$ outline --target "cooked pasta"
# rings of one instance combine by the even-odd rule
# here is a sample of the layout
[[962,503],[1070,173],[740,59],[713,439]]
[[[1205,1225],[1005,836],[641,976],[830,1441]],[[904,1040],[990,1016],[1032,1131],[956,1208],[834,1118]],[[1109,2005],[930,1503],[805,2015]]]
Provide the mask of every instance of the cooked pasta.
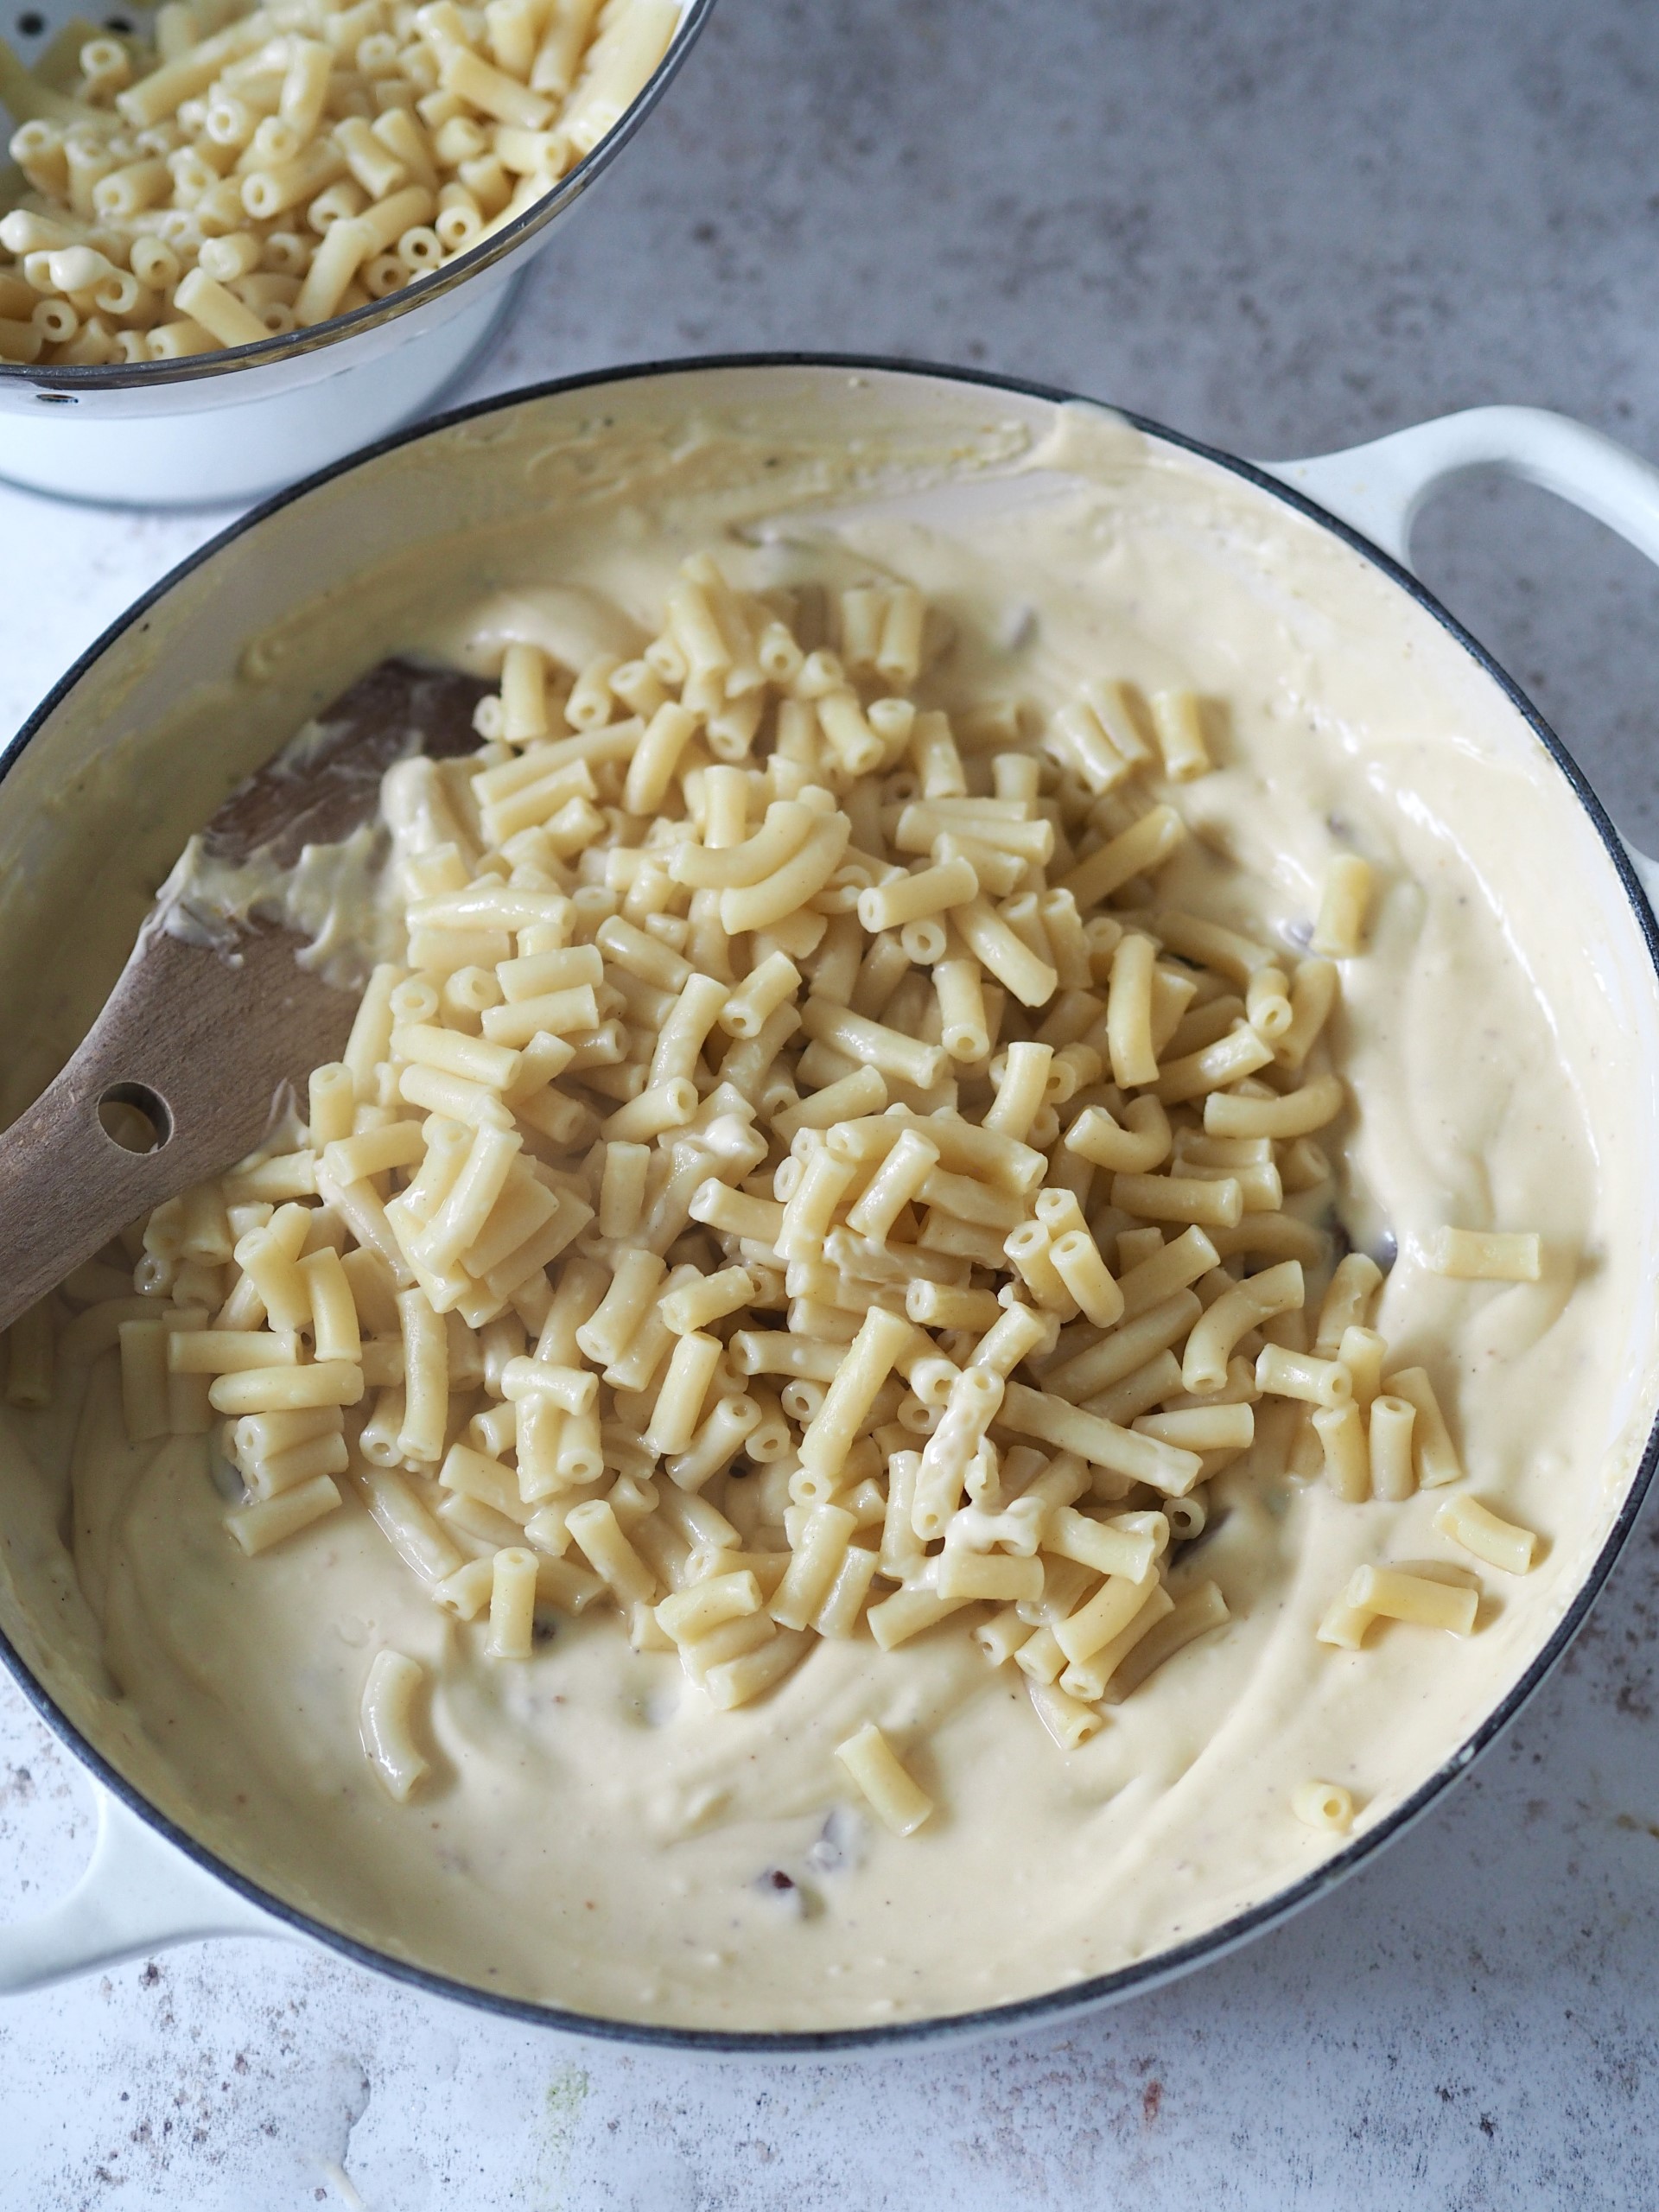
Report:
[[[204,1432],[245,1491],[226,1529],[249,1554],[289,1541],[340,1507],[362,1507],[420,1586],[492,1663],[531,1660],[558,1612],[613,1608],[619,1645],[678,1662],[720,1711],[766,1696],[826,1640],[868,1636],[882,1652],[936,1630],[1007,1667],[1062,1754],[1080,1754],[1117,1702],[1230,1618],[1225,1594],[1183,1560],[1211,1516],[1208,1485],[1235,1464],[1322,1480],[1332,1508],[1398,1509],[1463,1471],[1427,1371],[1389,1369],[1377,1265],[1330,1236],[1331,1179],[1281,1173],[1346,1110],[1328,1029],[1340,971],[1147,896],[1186,834],[1167,791],[1209,767],[1196,701],[1166,694],[1143,741],[1133,691],[1103,685],[1033,750],[1000,708],[947,715],[929,690],[929,611],[900,587],[847,593],[834,642],[796,632],[792,603],[742,593],[706,557],[687,565],[645,658],[563,667],[534,645],[512,645],[442,811],[396,805],[388,882],[407,932],[404,958],[374,969],[345,1056],[311,1077],[309,1117],[144,1224],[133,1298],[106,1268],[130,1438]],[[1319,1630],[1355,1650],[1377,1616],[1468,1631],[1476,1592],[1368,1566]],[[364,1708],[372,1757],[400,1799],[428,1778],[403,1719],[419,1669],[383,1652]],[[872,1720],[836,1756],[883,1820],[908,1834],[931,1809]],[[1481,1560],[1524,1572],[1530,1535],[1460,1496],[1434,1525]],[[13,1332],[13,1393],[50,1390],[51,1347],[36,1318]],[[1298,1815],[1337,1827],[1345,1793],[1309,1783]],[[510,108],[500,86],[459,68],[454,80]],[[443,55],[451,14],[423,10]]]
[[[385,297],[465,251],[531,207],[615,125],[662,60],[678,22],[678,0],[607,0],[603,7],[551,0],[475,8],[442,0],[272,0],[269,6],[173,0],[162,43],[126,29],[49,51],[41,74],[32,77],[0,43],[0,92],[16,124],[9,145],[22,188],[0,216],[0,360],[82,366],[156,361],[268,340]],[[540,734],[534,688],[515,670],[503,710],[514,741]]]

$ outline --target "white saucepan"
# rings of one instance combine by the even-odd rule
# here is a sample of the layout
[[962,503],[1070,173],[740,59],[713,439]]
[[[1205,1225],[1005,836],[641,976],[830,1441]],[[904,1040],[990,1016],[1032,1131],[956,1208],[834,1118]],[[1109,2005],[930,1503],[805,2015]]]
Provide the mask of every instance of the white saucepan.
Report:
[[[0,476],[35,490],[102,504],[183,506],[246,500],[294,480],[381,436],[427,408],[455,383],[498,331],[531,258],[579,205],[667,89],[710,14],[715,0],[681,0],[679,23],[667,53],[630,108],[596,147],[527,212],[428,276],[382,299],[281,337],[169,361],[98,367],[27,366],[0,361]],[[32,60],[79,13],[72,0],[38,0],[32,32],[18,34],[24,59]]]
[[[377,598],[362,580],[472,529],[526,515],[549,494],[540,461],[652,421],[730,413],[751,423],[785,404],[832,439],[945,423],[1020,426],[1040,438],[1069,396],[949,370],[795,358],[672,365],[546,387],[465,411],[319,475],[239,522],[156,588],[81,659],[0,759],[0,1006],[36,1018],[48,1001],[65,915],[91,934],[83,997],[60,1021],[84,1020],[122,960],[145,893],[232,779],[271,752],[307,714],[374,658]],[[376,1970],[553,2026],[694,2049],[788,2053],[996,2031],[1087,2011],[1212,1959],[1332,1887],[1423,1812],[1507,1724],[1567,1646],[1628,1535],[1659,1452],[1659,1311],[1632,1317],[1630,1340],[1606,1377],[1628,1440],[1561,1596],[1476,1725],[1378,1821],[1327,1863],[1199,1936],[1103,1977],[976,2014],[819,2034],[730,2033],[628,2025],[483,1993],[380,1952],[295,1910],[193,1838],[188,1805],[167,1807],[97,1683],[54,1626],[69,1563],[54,1527],[19,1503],[24,1489],[0,1467],[0,1653],[37,1711],[94,1778],[100,1822],[92,1862],[69,1897],[41,1916],[0,1929],[0,1989],[22,1991],[194,1937],[251,1933],[331,1945]],[[1413,520],[1429,495],[1464,471],[1494,467],[1547,487],[1594,515],[1659,562],[1659,474],[1595,432],[1536,410],[1495,407],[1459,414],[1315,460],[1252,467],[1137,422],[1141,435],[1222,471],[1267,508],[1291,506],[1373,566],[1397,600],[1402,624],[1475,665],[1516,760],[1543,779],[1563,861],[1581,881],[1584,939],[1641,1078],[1623,1138],[1648,1281],[1659,1280],[1659,935],[1649,902],[1659,870],[1624,846],[1580,773],[1508,678],[1414,581],[1408,567]],[[100,763],[143,761],[149,735],[194,702],[203,759],[158,758],[135,811],[133,777],[101,774]],[[335,624],[333,642],[314,652],[290,618],[324,594],[363,592],[362,629]],[[251,665],[260,679],[254,710],[215,719],[213,702]],[[12,1067],[0,1117],[16,1113],[53,1071]],[[85,899],[92,880],[113,887],[108,899]]]

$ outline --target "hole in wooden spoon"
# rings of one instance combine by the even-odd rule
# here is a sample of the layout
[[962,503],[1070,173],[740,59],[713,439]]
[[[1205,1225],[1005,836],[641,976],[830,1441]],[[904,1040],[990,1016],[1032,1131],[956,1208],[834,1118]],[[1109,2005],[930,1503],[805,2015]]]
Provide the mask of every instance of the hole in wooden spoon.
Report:
[[124,1150],[142,1155],[159,1149],[168,1142],[172,1134],[172,1118],[166,1102],[147,1085],[118,1083],[105,1091],[98,1103],[99,1120],[105,1134]]

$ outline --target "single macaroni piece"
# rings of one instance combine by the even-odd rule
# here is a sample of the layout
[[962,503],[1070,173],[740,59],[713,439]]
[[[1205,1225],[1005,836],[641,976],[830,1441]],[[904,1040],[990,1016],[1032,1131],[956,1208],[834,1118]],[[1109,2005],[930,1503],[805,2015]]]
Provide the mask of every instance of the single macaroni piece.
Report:
[[[1172,792],[1211,767],[1198,700],[1090,678],[1040,731],[1029,702],[944,707],[931,678],[940,626],[909,585],[857,582],[836,594],[749,590],[707,555],[686,562],[643,652],[506,643],[472,758],[402,762],[382,795],[406,957],[372,969],[342,1057],[312,1071],[303,1109],[252,1156],[172,1202],[10,1332],[7,1393],[23,1409],[49,1406],[56,1376],[109,1356],[130,1443],[195,1455],[243,1493],[223,1518],[245,1554],[292,1542],[327,1574],[334,1513],[363,1514],[445,1627],[499,1671],[563,1664],[548,1615],[588,1613],[629,1665],[677,1667],[715,1714],[780,1693],[811,1705],[831,1663],[820,1646],[861,1638],[882,1655],[926,1634],[979,1647],[1065,1754],[1085,1758],[1111,1707],[1230,1618],[1222,1589],[1181,1571],[1185,1548],[1236,1503],[1214,1481],[1324,1482],[1308,1513],[1384,1506],[1411,1525],[1464,1470],[1427,1370],[1391,1368],[1382,1267],[1332,1239],[1347,1098],[1332,1019],[1367,903],[1363,861],[1336,862],[1316,957],[1162,897],[1160,878],[1188,836]],[[294,270],[296,298],[363,267],[353,227],[442,226],[450,168],[545,183],[550,140],[626,95],[631,22],[661,29],[657,0],[607,9],[587,64],[572,15],[492,0],[486,55],[438,0],[416,20],[439,103],[336,111],[337,67],[287,31],[238,172],[300,236],[302,207],[327,219]],[[1377,1617],[1470,1631],[1479,1593],[1426,1574],[1363,1567],[1317,1632],[1356,1650]],[[410,1720],[423,1669],[381,1650],[362,1694],[365,1751],[400,1802],[429,1777]],[[190,42],[129,88],[158,111],[251,98],[235,22],[207,61]],[[205,330],[266,261],[271,216],[219,232],[180,269]],[[934,1808],[873,1721],[836,1752],[882,1821],[908,1836]],[[1459,1491],[1433,1526],[1486,1565],[1525,1573],[1535,1539]],[[1536,1279],[1537,1239],[1446,1231],[1452,1271]],[[1310,1783],[1292,1801],[1313,1826],[1345,1827],[1347,1793]],[[383,0],[363,0],[361,45],[382,35]]]
[[429,1763],[416,1745],[412,1731],[411,1704],[425,1681],[424,1670],[416,1662],[393,1649],[383,1649],[376,1654],[365,1683],[361,1706],[361,1727],[365,1754],[391,1795],[400,1803],[406,1802],[430,1771]]
[[1262,1393],[1298,1399],[1329,1410],[1352,1402],[1354,1393],[1352,1375],[1341,1362],[1291,1351],[1274,1344],[1268,1344],[1258,1356],[1255,1370],[1255,1386]]
[[328,1475],[319,1475],[274,1497],[260,1499],[226,1516],[226,1525],[245,1553],[251,1556],[284,1541],[343,1504],[342,1494]]
[[[0,82],[16,124],[10,147],[21,188],[0,223],[0,360],[82,366],[159,361],[267,341],[384,298],[454,259],[531,209],[615,126],[663,60],[680,19],[676,0],[624,0],[546,7],[405,7],[392,0],[322,0],[296,12],[240,3],[228,23],[223,9],[197,11],[214,29],[199,35],[193,14],[175,5],[157,11],[155,42],[140,32],[86,41],[71,69],[48,60],[35,77],[0,48]],[[514,744],[543,737],[548,715],[535,648],[519,647],[505,671],[499,734]],[[657,734],[632,796],[646,809],[690,733]]]
[[1422,1489],[1443,1486],[1461,1480],[1464,1469],[1426,1370],[1419,1367],[1397,1371],[1385,1377],[1382,1388],[1391,1395],[1411,1404],[1416,1411],[1412,1436],[1416,1484]]
[[1479,1588],[1459,1583],[1447,1583],[1396,1569],[1364,1566],[1356,1570],[1341,1597],[1327,1614],[1318,1632],[1320,1640],[1359,1649],[1370,1622],[1380,1617],[1462,1635],[1471,1634],[1476,1624],[1480,1596]]
[[1027,1690],[1034,1712],[1058,1746],[1064,1751],[1075,1750],[1104,1726],[1104,1716],[1090,1704],[1071,1695],[1061,1683],[1046,1683],[1027,1677]]
[[484,1648],[487,1656],[497,1659],[524,1659],[531,1656],[538,1567],[536,1553],[520,1545],[498,1550],[493,1557],[489,1608],[489,1633]]
[[1348,1329],[1363,1325],[1372,1300],[1384,1281],[1381,1268],[1364,1253],[1350,1252],[1335,1268],[1319,1311],[1312,1350],[1326,1357],[1338,1353]]
[[1435,1232],[1427,1243],[1427,1261],[1433,1272],[1459,1279],[1535,1282],[1541,1279],[1541,1241],[1536,1233],[1484,1231],[1446,1228]]
[[1386,1395],[1376,1396],[1370,1404],[1368,1429],[1369,1458],[1372,1493],[1378,1499],[1398,1501],[1411,1496],[1416,1486],[1411,1444],[1416,1409],[1404,1398]]
[[1363,1502],[1373,1495],[1370,1452],[1365,1424],[1359,1408],[1351,1400],[1338,1406],[1320,1408],[1311,1414],[1311,1425],[1323,1451],[1325,1478],[1337,1497],[1349,1503]]
[[1461,1494],[1447,1498],[1435,1512],[1433,1524],[1436,1529],[1484,1564],[1514,1574],[1528,1573],[1534,1564],[1538,1539],[1533,1532],[1503,1518],[1467,1494]]
[[1351,1793],[1342,1786],[1311,1779],[1299,1786],[1292,1795],[1291,1808],[1296,1818],[1310,1827],[1328,1833],[1346,1834],[1353,1823],[1355,1807]]
[[1205,736],[1201,702],[1189,690],[1156,692],[1150,701],[1153,725],[1167,775],[1177,783],[1190,781],[1210,772],[1211,764]]
[[1313,953],[1334,960],[1354,957],[1363,950],[1367,916],[1372,893],[1373,874],[1370,864],[1356,855],[1338,855],[1328,868],[1319,907],[1310,941]]
[[907,1772],[878,1726],[871,1720],[836,1748],[836,1753],[881,1821],[897,1835],[908,1836],[927,1821],[934,1808],[932,1801]]

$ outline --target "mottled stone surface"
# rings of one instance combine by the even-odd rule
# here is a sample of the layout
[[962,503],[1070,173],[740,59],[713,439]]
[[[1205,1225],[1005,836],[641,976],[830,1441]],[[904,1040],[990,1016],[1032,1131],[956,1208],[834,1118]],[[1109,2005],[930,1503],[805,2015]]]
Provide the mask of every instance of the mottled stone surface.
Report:
[[[860,2068],[696,2066],[564,2043],[417,1997],[331,1958],[254,1942],[198,1947],[0,2009],[0,2204],[8,2212],[279,2212],[331,2198],[330,2163],[343,2166],[373,2212],[451,2206],[816,2212],[817,2207],[1325,2208],[1646,2207],[1659,2200],[1659,1738],[1653,1660],[1656,1524],[1649,1519],[1567,1667],[1453,1798],[1332,1901],[1207,1973],[1065,2033]],[[1637,0],[1480,7],[1103,0],[725,0],[674,97],[536,270],[516,324],[473,391],[684,351],[816,346],[959,360],[1081,388],[1255,455],[1318,451],[1460,405],[1504,398],[1558,406],[1658,454],[1659,16]],[[1536,695],[1632,835],[1659,846],[1659,770],[1649,741],[1656,582],[1637,556],[1538,493],[1471,485],[1433,511],[1420,540],[1424,573]],[[105,621],[226,519],[71,510],[0,489],[0,731],[14,726]],[[52,1741],[10,1687],[0,1690],[0,1911],[29,1912],[62,1890],[90,1844],[86,1796]]]

